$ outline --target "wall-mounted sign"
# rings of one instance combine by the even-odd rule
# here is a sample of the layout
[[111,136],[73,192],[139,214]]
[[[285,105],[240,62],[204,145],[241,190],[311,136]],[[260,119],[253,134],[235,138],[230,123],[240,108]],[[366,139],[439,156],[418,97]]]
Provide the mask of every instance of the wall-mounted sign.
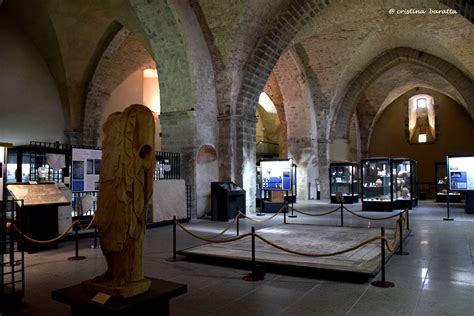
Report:
[[448,156],[447,159],[448,175],[449,185],[449,189],[455,191],[465,191],[474,190],[474,156]]
[[260,161],[261,172],[262,190],[291,190],[292,168],[292,162],[291,158],[286,160],[264,160]]
[[98,191],[99,189],[99,179],[101,164],[101,160],[102,154],[101,150],[95,149],[73,148],[72,151],[72,165],[71,183],[73,192]]

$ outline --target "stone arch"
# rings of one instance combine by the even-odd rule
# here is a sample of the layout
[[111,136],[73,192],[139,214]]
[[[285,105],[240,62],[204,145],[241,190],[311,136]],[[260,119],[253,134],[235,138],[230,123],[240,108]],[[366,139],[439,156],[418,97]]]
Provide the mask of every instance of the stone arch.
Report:
[[121,83],[133,73],[139,69],[151,66],[154,68],[154,61],[138,40],[124,27],[120,27],[111,37],[110,41],[106,45],[104,50],[91,77],[88,88],[86,92],[85,102],[82,115],[82,144],[96,145],[100,134],[99,127],[99,123],[102,116],[103,109],[113,90]]
[[358,75],[351,80],[346,93],[335,110],[335,114],[331,126],[330,135],[329,139],[347,139],[349,130],[351,116],[362,92],[368,87],[382,74],[389,69],[401,63],[407,62],[421,65],[426,67],[445,78],[449,82],[453,85],[463,98],[463,102],[468,105],[468,111],[473,118],[474,116],[474,93],[472,80],[453,65],[433,55],[410,48],[406,47],[399,47],[386,52],[376,59]]
[[[184,178],[194,191],[192,203],[192,217],[196,216],[196,205],[202,205],[201,199],[207,199],[196,194],[197,187],[209,186],[207,176],[197,172],[197,165],[196,160],[198,148],[203,144],[211,144],[217,147],[219,135],[217,117],[216,94],[214,74],[210,51],[206,44],[202,27],[199,22],[191,3],[187,1],[129,0],[134,15],[137,19],[150,46],[150,50],[159,70],[161,108],[160,121],[162,129],[162,151],[180,152],[182,156]],[[219,168],[215,165],[212,174]],[[200,80],[207,77],[209,80]],[[213,180],[217,180],[217,175]]]
[[[269,31],[261,39],[252,53],[243,70],[242,82],[236,102],[235,117],[226,118],[226,124],[229,128],[226,133],[235,135],[230,140],[229,147],[218,151],[229,153],[233,160],[220,166],[228,170],[226,176],[233,179],[242,184],[248,192],[247,206],[254,210],[255,182],[255,110],[259,94],[262,90],[275,64],[283,52],[295,38],[299,31],[330,3],[330,0],[301,0],[293,2],[287,11],[283,14]],[[472,22],[472,6],[461,0],[446,0],[441,2],[453,9],[464,8],[459,12]]]
[[231,171],[231,177],[238,180],[248,192],[247,204],[250,209],[254,209],[255,203],[255,162],[255,109],[258,101],[258,97],[275,65],[285,49],[289,46],[295,35],[325,7],[329,4],[329,0],[306,0],[304,1],[295,1],[284,14],[283,13],[272,29],[261,39],[244,67],[241,87],[237,99],[235,126],[234,164],[237,168]]
[[275,67],[274,72],[280,86],[284,105],[288,129],[287,130],[288,156],[293,158],[298,167],[297,169],[298,191],[297,193],[298,199],[307,199],[308,195],[308,169],[311,157],[315,152],[314,146],[316,123],[313,108],[313,101],[309,82],[306,76],[305,69],[297,53],[292,48],[280,57]]

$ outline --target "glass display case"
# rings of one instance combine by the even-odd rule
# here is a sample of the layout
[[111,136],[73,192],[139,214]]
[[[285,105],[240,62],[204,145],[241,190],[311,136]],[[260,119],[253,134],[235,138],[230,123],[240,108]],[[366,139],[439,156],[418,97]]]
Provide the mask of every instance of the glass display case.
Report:
[[341,192],[345,202],[349,204],[358,203],[359,199],[359,190],[357,189],[358,181],[358,164],[353,162],[336,162],[330,164],[329,176],[330,178],[330,197],[331,203],[338,203],[336,199],[336,192]]
[[[447,173],[447,167],[446,162],[439,162],[435,164],[435,168],[436,198],[436,202],[447,202],[448,193],[448,189],[447,180],[448,182]],[[451,191],[449,193],[449,202],[458,202],[460,203],[462,199],[461,192]]]
[[417,161],[405,158],[392,158],[391,161],[392,170],[393,204],[393,209],[403,209],[407,208],[411,209],[416,206],[418,202],[416,188],[416,162]]
[[361,189],[362,207],[362,211],[392,211],[393,205],[392,177],[391,166],[391,158],[370,158],[361,160],[361,181],[362,185]]

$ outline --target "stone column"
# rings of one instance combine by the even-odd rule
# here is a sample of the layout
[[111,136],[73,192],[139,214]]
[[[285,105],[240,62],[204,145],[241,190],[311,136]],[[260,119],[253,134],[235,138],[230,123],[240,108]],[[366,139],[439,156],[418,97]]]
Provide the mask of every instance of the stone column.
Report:
[[255,115],[251,116],[241,116],[236,123],[237,130],[235,163],[236,161],[235,175],[234,179],[237,184],[241,185],[246,192],[246,201],[247,211],[255,212],[256,190],[256,125],[257,121]]
[[193,189],[192,196],[191,215],[194,219],[196,216],[196,187],[195,178],[196,163],[195,159],[197,151],[195,144],[196,127],[195,124],[195,110],[189,110],[187,111],[180,111],[163,113],[160,115],[161,129],[162,130],[161,139],[162,151],[173,152],[177,152],[181,153],[181,176],[185,181],[187,185],[191,185]]

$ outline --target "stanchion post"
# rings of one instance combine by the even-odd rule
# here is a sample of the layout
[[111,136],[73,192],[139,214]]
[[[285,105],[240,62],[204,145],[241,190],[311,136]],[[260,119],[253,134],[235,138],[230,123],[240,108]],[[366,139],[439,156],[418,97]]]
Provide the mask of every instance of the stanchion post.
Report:
[[176,216],[173,216],[173,256],[169,258],[166,259],[166,261],[171,262],[175,262],[179,261],[184,260],[185,257],[181,256],[180,255],[178,259],[177,252],[177,232],[176,234],[177,226],[177,221]]
[[[382,270],[382,285],[385,285],[386,280],[385,279],[385,241],[386,240],[382,239],[381,246],[381,252]],[[385,235],[385,231],[383,226],[381,229],[381,235],[384,239]]]
[[408,230],[410,229],[409,224],[409,210],[407,207],[406,212],[406,229]]
[[341,201],[340,211],[341,223],[341,227],[345,226],[344,225],[343,218],[343,204]]
[[99,247],[97,241],[97,229],[95,225],[94,226],[94,242],[92,246],[90,247],[94,249],[100,248]]
[[399,217],[398,224],[400,233],[399,242],[399,249],[398,253],[395,254],[400,255],[408,255],[408,253],[403,251],[403,219],[402,214],[401,212]]
[[384,288],[388,288],[393,287],[396,285],[393,283],[385,280],[385,231],[384,227],[381,227],[381,272],[382,280],[380,281],[375,281],[371,283],[374,286]]
[[72,260],[73,261],[86,259],[87,258],[83,256],[79,256],[79,246],[78,241],[79,221],[76,221],[74,226],[75,232],[75,256],[73,257],[69,257],[68,260]]
[[176,261],[176,216],[173,216],[173,261]]
[[252,259],[251,257],[252,263],[251,262],[252,267],[252,274],[254,275],[256,271],[255,254],[255,228],[256,227],[252,226],[251,231],[252,234],[251,239],[251,253]]
[[288,209],[288,205],[286,205],[286,210],[284,212],[284,224],[288,223],[287,222],[286,216],[287,216]]
[[239,229],[240,217],[241,216],[237,215],[236,230],[236,236],[239,236]]

